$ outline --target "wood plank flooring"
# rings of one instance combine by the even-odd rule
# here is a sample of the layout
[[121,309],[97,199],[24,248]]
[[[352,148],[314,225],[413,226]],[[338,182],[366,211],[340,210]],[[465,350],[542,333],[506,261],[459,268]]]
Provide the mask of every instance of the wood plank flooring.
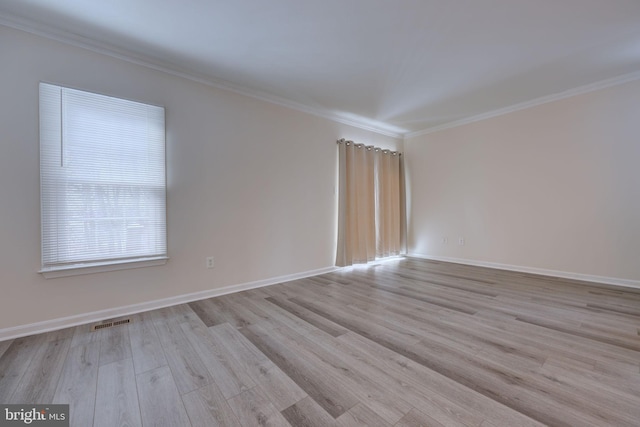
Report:
[[91,333],[86,325],[0,343],[0,403],[70,403],[72,426],[343,426],[482,426],[640,426],[640,290],[432,261],[405,258],[372,266],[343,269],[337,272],[134,315],[131,323]]

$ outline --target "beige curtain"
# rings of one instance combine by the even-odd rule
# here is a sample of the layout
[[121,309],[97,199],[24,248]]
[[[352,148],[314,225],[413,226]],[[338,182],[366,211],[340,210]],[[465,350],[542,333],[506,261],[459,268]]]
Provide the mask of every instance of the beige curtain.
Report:
[[399,255],[401,251],[401,183],[400,154],[386,150],[375,149],[376,169],[376,250],[376,257],[380,258]]
[[349,141],[339,143],[339,186],[338,248],[337,252],[336,265],[341,266],[351,265],[355,263],[366,263],[375,259],[376,248],[375,229],[375,185],[374,176],[375,160],[373,147],[367,147],[361,144],[355,144]]
[[402,174],[400,154],[354,143],[350,141],[339,140],[339,199],[337,265],[344,266],[372,261],[377,257],[384,257],[401,254],[403,241],[403,195]]

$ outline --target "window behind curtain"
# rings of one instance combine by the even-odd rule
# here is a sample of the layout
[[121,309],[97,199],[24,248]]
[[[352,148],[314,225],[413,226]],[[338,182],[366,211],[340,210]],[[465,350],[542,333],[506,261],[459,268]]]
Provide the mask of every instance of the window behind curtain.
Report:
[[164,108],[47,84],[40,83],[40,112],[42,264],[43,271],[78,267],[166,258],[166,201]]

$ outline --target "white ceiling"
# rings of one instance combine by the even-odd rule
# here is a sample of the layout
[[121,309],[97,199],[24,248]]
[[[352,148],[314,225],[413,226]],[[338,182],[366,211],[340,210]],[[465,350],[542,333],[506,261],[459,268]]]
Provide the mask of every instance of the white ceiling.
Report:
[[179,72],[302,109],[402,135],[441,126],[597,82],[640,72],[640,0],[237,0],[0,0],[0,22],[98,45]]

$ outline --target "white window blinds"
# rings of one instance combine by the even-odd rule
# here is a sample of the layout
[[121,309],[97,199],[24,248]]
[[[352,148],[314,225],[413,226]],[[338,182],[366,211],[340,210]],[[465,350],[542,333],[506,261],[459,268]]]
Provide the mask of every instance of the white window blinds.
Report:
[[166,258],[166,200],[164,108],[52,85],[40,83],[40,110],[42,271]]

